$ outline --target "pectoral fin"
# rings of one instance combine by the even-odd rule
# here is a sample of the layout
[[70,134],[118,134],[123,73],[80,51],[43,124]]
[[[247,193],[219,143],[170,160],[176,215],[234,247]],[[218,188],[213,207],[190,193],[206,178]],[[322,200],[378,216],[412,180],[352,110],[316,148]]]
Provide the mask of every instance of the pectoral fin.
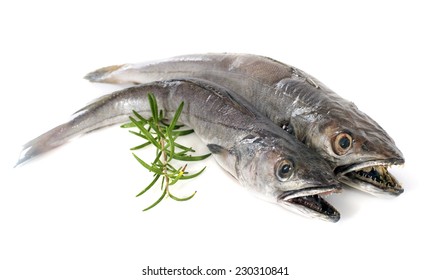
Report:
[[215,155],[226,153],[229,153],[229,150],[219,145],[215,144],[208,144],[207,146],[211,153]]
[[236,162],[235,153],[231,150],[217,144],[208,144],[207,146],[210,151],[213,155],[217,162],[226,170],[235,177],[236,177],[235,164]]

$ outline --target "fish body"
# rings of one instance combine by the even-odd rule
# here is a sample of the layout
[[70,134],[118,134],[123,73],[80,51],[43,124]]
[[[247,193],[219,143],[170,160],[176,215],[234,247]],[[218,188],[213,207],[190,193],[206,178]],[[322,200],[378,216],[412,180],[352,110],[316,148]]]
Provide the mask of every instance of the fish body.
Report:
[[75,113],[70,121],[43,134],[25,145],[18,165],[64,144],[72,138],[106,126],[127,122],[133,109],[146,118],[151,117],[151,110],[148,99],[148,93],[154,94],[160,109],[164,111],[167,119],[172,118],[180,103],[185,102],[179,121],[192,128],[200,139],[206,144],[220,166],[235,177],[243,186],[267,200],[305,215],[335,222],[340,218],[339,212],[323,199],[320,195],[340,191],[340,185],[334,178],[330,165],[317,154],[262,115],[240,97],[221,87],[201,80],[171,80],[150,83],[132,87],[103,96]]
[[207,80],[223,86],[239,94],[264,115],[312,149],[318,152],[332,167],[340,182],[375,195],[400,195],[404,190],[394,177],[387,171],[387,167],[404,163],[404,157],[393,140],[380,125],[367,115],[359,110],[352,102],[345,100],[315,78],[299,69],[266,57],[244,54],[198,54],[181,56],[163,60],[137,64],[128,64],[105,67],[88,74],[85,78],[93,82],[116,83],[132,83],[137,84],[166,79],[191,77]]

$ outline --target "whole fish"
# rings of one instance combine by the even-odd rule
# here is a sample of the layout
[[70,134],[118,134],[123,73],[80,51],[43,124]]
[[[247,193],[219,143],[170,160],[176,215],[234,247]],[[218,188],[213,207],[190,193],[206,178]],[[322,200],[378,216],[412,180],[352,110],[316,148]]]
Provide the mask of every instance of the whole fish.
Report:
[[181,56],[163,60],[139,64],[128,64],[105,67],[88,74],[85,78],[93,82],[114,83],[144,83],[158,80],[190,77],[208,80],[223,86],[239,94],[275,123],[317,152],[330,163],[340,182],[375,195],[399,195],[404,191],[396,179],[387,170],[388,166],[403,164],[405,159],[391,137],[372,119],[361,111],[352,103],[342,98],[316,79],[301,70],[266,57],[243,54],[200,54]]
[[341,187],[334,177],[330,165],[316,153],[308,148],[294,137],[286,133],[244,101],[239,101],[233,93],[204,81],[194,80],[172,80],[146,84],[122,90],[103,96],[74,114],[71,120],[43,134],[25,145],[18,164],[58,147],[74,137],[103,127],[128,121],[129,114],[134,110],[148,118],[152,115],[147,96],[153,92],[159,106],[165,112],[167,119],[171,118],[183,100],[185,103],[179,121],[192,128],[200,139],[206,144],[218,163],[244,186],[267,200],[308,216],[334,222],[338,221],[340,216],[339,212],[320,196],[340,191]]

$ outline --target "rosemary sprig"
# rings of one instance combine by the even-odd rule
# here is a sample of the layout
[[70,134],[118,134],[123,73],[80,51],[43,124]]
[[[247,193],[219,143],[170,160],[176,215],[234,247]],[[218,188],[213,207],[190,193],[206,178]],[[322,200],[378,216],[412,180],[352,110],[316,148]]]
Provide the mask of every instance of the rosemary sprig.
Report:
[[159,111],[155,95],[149,94],[148,97],[152,115],[149,119],[146,119],[137,112],[133,110],[133,116],[129,116],[130,122],[121,126],[124,128],[137,128],[138,132],[131,130],[128,132],[145,140],[143,144],[130,148],[134,151],[151,145],[156,148],[156,157],[150,164],[140,158],[134,152],[132,156],[145,168],[153,173],[154,178],[149,185],[136,195],[138,197],[150,190],[155,184],[161,180],[161,196],[152,204],[142,211],[146,211],[158,205],[164,198],[169,197],[177,201],[185,201],[191,199],[196,193],[196,191],[190,195],[185,197],[178,197],[172,194],[171,187],[180,180],[192,179],[198,176],[204,171],[206,167],[202,168],[198,173],[189,174],[186,170],[188,164],[178,167],[174,167],[171,162],[173,159],[181,161],[197,161],[202,160],[210,156],[210,154],[198,156],[191,156],[189,152],[196,152],[190,147],[184,146],[176,142],[178,137],[193,133],[192,129],[184,130],[181,125],[177,125],[177,123],[183,108],[185,102],[182,102],[176,111],[170,123],[166,122],[163,110]]

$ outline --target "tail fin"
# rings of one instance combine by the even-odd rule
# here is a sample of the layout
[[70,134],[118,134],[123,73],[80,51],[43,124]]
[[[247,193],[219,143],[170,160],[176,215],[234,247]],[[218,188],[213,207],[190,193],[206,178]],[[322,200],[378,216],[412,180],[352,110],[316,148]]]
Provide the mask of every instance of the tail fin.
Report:
[[111,65],[113,66],[109,66],[101,68],[87,74],[84,78],[85,79],[89,80],[90,82],[109,83],[121,83],[121,81],[117,80],[113,74],[115,71],[119,70],[125,66],[126,65]]
[[20,154],[19,159],[15,166],[18,166],[39,155],[47,152],[66,143],[77,134],[70,132],[73,131],[72,121],[64,124],[60,125],[25,144]]

